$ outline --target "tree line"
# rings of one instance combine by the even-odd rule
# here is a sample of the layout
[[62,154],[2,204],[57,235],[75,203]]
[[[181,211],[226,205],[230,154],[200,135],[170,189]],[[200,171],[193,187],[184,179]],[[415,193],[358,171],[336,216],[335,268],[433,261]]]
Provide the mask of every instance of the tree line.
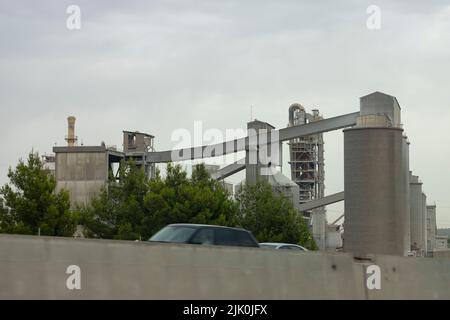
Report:
[[210,224],[234,227],[241,227],[251,231],[259,242],[283,242],[299,244],[311,249],[317,249],[303,217],[296,211],[291,202],[273,191],[272,187],[265,181],[260,181],[253,185],[242,185],[233,198],[221,183],[211,177],[203,164],[194,166],[190,177],[180,165],[168,164],[163,178],[158,169],[155,178],[149,179],[142,170],[132,162],[123,163],[120,167],[120,181],[112,180],[87,204],[70,211],[69,193],[65,190],[56,191],[55,177],[45,168],[38,154],[31,152],[26,161],[20,160],[15,169],[10,168],[8,172],[9,182],[0,189],[0,233],[37,234],[53,236],[73,236],[77,226],[82,224],[84,236],[92,238],[134,240],[146,240],[164,226],[171,223],[185,223]]

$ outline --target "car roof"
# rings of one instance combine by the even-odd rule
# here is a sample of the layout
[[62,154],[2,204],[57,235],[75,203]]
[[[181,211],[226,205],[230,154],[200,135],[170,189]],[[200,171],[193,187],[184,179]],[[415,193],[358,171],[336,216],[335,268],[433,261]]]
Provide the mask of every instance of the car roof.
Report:
[[266,242],[262,243],[259,244],[271,245],[276,246],[286,245],[290,245],[299,246],[299,245],[287,243],[283,243],[269,242]]
[[249,231],[242,228],[230,227],[216,225],[198,224],[181,223],[178,223],[174,224],[170,224],[166,226],[188,227],[197,228],[203,227],[216,228],[229,229],[233,230],[249,232]]

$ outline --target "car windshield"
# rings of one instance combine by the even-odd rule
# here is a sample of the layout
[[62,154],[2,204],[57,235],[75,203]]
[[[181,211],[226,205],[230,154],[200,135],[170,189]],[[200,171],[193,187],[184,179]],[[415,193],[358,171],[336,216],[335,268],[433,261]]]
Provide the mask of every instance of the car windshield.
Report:
[[167,226],[158,232],[150,238],[150,241],[169,242],[182,243],[186,243],[194,233],[197,229],[191,227],[185,226]]

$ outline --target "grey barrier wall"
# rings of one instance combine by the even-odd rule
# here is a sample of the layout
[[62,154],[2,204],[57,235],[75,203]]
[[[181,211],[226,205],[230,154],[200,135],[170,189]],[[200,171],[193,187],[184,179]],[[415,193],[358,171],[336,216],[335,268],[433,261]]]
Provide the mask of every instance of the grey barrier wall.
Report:
[[435,250],[434,252],[433,250],[432,256],[436,258],[450,258],[450,250]]
[[[422,258],[383,256],[375,256],[372,261],[357,262],[350,254],[336,254],[312,252],[293,252],[256,248],[214,247],[138,242],[26,236],[0,235],[0,299],[227,299],[403,299],[450,299],[450,258]],[[376,264],[380,269],[380,289],[369,288],[367,284],[369,277],[367,267]],[[74,276],[78,276],[80,287],[74,286]]]

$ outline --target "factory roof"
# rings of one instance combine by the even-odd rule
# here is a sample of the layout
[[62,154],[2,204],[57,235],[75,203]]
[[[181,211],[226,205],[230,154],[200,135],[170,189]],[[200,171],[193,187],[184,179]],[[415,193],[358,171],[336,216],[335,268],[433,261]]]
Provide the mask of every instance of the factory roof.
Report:
[[55,147],[53,148],[53,152],[58,153],[70,153],[91,152],[106,152],[107,150],[106,146],[64,146],[60,147]]
[[292,186],[297,187],[298,185],[290,179],[280,172],[278,170],[277,172],[273,172],[275,173],[271,175],[268,175],[268,179],[269,183],[278,185],[283,186]]
[[385,96],[391,98],[398,106],[401,110],[401,107],[396,97],[379,91],[375,91],[375,92],[368,94],[364,96],[360,97],[360,99],[363,99],[372,96]]
[[55,154],[58,153],[100,153],[107,152],[114,155],[122,156],[124,153],[120,151],[110,149],[103,145],[99,146],[75,146],[71,147],[67,146],[57,147],[53,147],[53,151]]
[[130,131],[124,130],[123,133],[139,134],[142,135],[149,137],[154,138],[155,136],[145,133],[144,133],[137,131]]
[[250,123],[259,123],[264,124],[268,126],[273,129],[275,129],[275,127],[270,124],[266,122],[255,119],[254,120],[249,122]]

